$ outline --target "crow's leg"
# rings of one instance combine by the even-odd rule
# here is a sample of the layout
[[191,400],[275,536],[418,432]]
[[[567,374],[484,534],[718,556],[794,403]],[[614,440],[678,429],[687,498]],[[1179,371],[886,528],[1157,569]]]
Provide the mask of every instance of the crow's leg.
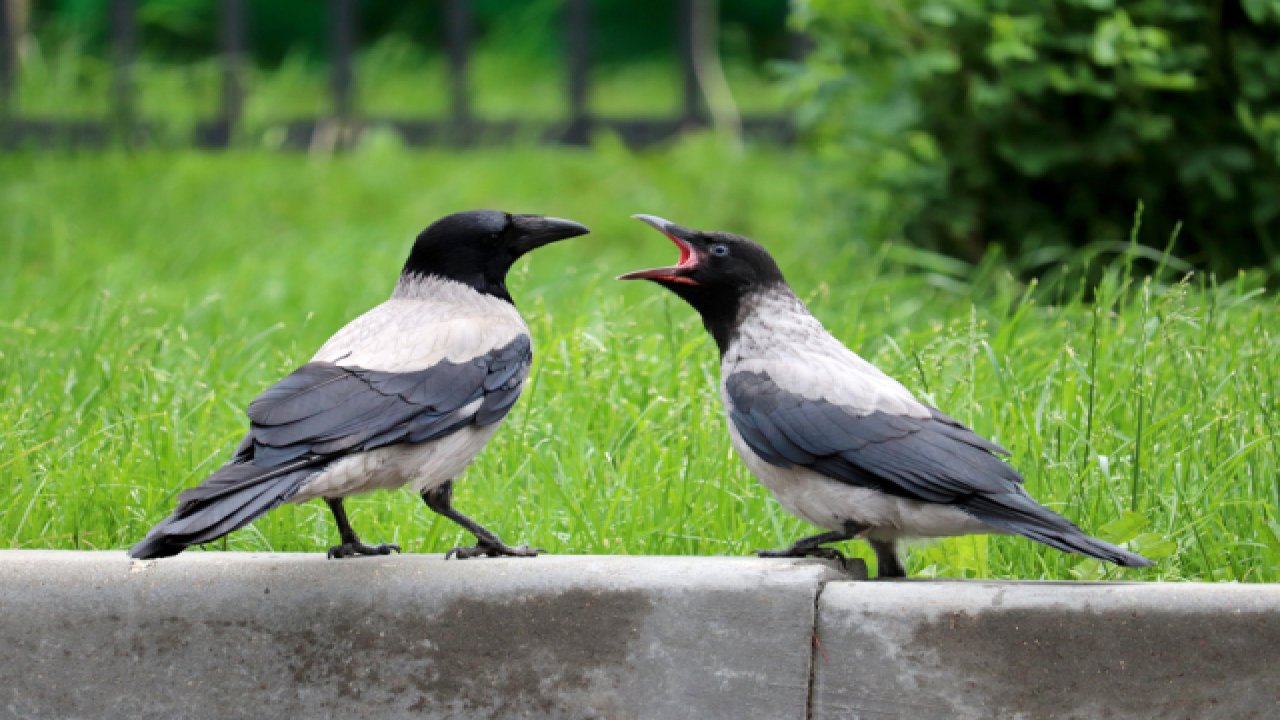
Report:
[[796,541],[789,548],[773,550],[756,550],[757,556],[765,558],[819,557],[834,560],[844,560],[844,555],[836,549],[820,547],[825,543],[838,542],[852,539],[867,530],[869,526],[847,521],[842,529],[802,538]]
[[868,540],[876,555],[877,561],[877,578],[906,578],[905,568],[896,550],[896,542],[892,540]]
[[445,558],[455,557],[465,559],[481,556],[496,557],[500,556],[521,557],[533,557],[546,550],[539,548],[530,548],[526,546],[512,547],[504,544],[498,536],[453,508],[451,503],[453,484],[452,480],[422,493],[423,500],[431,510],[455,522],[473,534],[478,541],[474,547],[454,547],[446,553]]
[[401,549],[398,545],[388,543],[371,546],[363,544],[350,526],[343,504],[343,498],[325,498],[337,524],[342,544],[330,547],[328,551],[328,558],[336,559],[365,555],[389,555],[392,551],[400,553]]

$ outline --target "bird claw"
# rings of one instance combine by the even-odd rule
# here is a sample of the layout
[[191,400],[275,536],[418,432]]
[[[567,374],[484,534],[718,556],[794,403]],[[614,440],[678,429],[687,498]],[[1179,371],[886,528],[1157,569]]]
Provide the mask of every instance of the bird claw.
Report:
[[783,549],[771,549],[755,550],[756,554],[762,558],[793,558],[814,557],[843,562],[846,558],[838,549],[823,547],[799,548],[791,547]]
[[535,557],[540,553],[547,551],[542,548],[530,548],[526,546],[511,547],[499,542],[492,542],[481,540],[474,546],[465,546],[455,547],[446,552],[445,560],[455,557],[459,559],[467,559],[477,557],[497,557],[501,556],[514,557]]
[[400,553],[401,549],[399,545],[391,543],[385,543],[371,546],[360,543],[344,543],[329,548],[327,555],[328,559],[338,559],[361,556],[369,556],[388,555],[393,552]]

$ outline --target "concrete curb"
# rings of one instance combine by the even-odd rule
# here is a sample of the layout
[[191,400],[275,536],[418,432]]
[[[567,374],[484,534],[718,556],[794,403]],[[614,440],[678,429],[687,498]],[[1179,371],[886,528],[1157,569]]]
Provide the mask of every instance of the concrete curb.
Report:
[[1280,585],[1125,583],[907,581],[891,583],[829,583],[819,601],[818,630],[822,651],[816,659],[813,718],[1027,718],[1280,718]]
[[806,706],[810,678],[811,638],[817,595],[823,583],[842,576],[824,562],[738,558],[545,556],[533,559],[442,560],[439,556],[411,555],[331,561],[322,556],[192,552],[167,560],[134,562],[117,552],[0,551],[0,673],[0,715],[24,718],[504,718],[508,717],[571,718],[796,717]]
[[1280,586],[945,582],[857,582],[825,562],[731,558],[546,556],[538,558],[444,561],[438,556],[399,556],[328,562],[322,556],[192,552],[167,561],[131,562],[119,552],[0,551],[0,718],[250,718],[273,717],[413,718],[555,717],[587,718],[1280,717]]

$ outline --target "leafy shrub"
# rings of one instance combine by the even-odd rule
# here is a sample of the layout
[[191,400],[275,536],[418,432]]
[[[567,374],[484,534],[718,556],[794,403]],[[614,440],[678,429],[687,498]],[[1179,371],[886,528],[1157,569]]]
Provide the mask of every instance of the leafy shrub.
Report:
[[1280,0],[1142,0],[1120,3],[1110,0],[812,0],[797,7],[797,20],[815,39],[815,49],[798,81],[804,99],[800,116],[820,150],[844,164],[849,177],[850,204],[878,234],[903,233],[920,244],[973,258],[998,243],[1030,265],[1056,257],[1052,248],[1089,245],[1100,247],[1127,238],[1138,202],[1146,206],[1140,240],[1163,250],[1180,222],[1174,253],[1219,271],[1263,264],[1280,271]]

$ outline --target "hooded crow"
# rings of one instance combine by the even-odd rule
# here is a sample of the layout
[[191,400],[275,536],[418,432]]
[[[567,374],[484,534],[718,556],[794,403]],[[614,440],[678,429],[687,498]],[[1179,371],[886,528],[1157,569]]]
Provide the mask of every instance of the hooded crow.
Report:
[[1069,521],[1036,503],[1025,491],[1020,474],[996,456],[1009,453],[948,416],[916,399],[905,387],[844,346],[825,329],[790,288],[772,257],[756,242],[729,233],[696,231],[650,215],[634,215],[671,239],[681,251],[678,265],[629,273],[619,279],[647,279],[666,287],[698,310],[721,355],[721,397],[728,416],[731,443],[755,476],[768,488],[787,511],[830,532],[802,538],[786,549],[759,551],[762,557],[842,556],[823,544],[863,537],[876,552],[879,577],[902,577],[906,574],[895,544],[902,537],[935,537],[977,533],[1017,534],[1055,548],[1129,567],[1150,566],[1150,560],[1086,535]]
[[387,554],[400,548],[393,544],[365,545],[352,530],[342,504],[345,496],[408,485],[434,510],[475,534],[477,546],[451,549],[447,556],[534,556],[538,549],[508,547],[494,534],[451,507],[452,484],[492,436],[520,394],[532,357],[529,332],[505,285],[507,271],[519,257],[543,245],[589,232],[588,228],[569,220],[485,210],[457,213],[436,221],[418,235],[390,299],[343,326],[308,362],[255,398],[248,408],[250,428],[229,462],[201,483],[179,495],[177,509],[128,552],[134,558],[163,558],[228,534],[283,503],[324,498],[332,512],[342,541],[327,552],[330,558]]

